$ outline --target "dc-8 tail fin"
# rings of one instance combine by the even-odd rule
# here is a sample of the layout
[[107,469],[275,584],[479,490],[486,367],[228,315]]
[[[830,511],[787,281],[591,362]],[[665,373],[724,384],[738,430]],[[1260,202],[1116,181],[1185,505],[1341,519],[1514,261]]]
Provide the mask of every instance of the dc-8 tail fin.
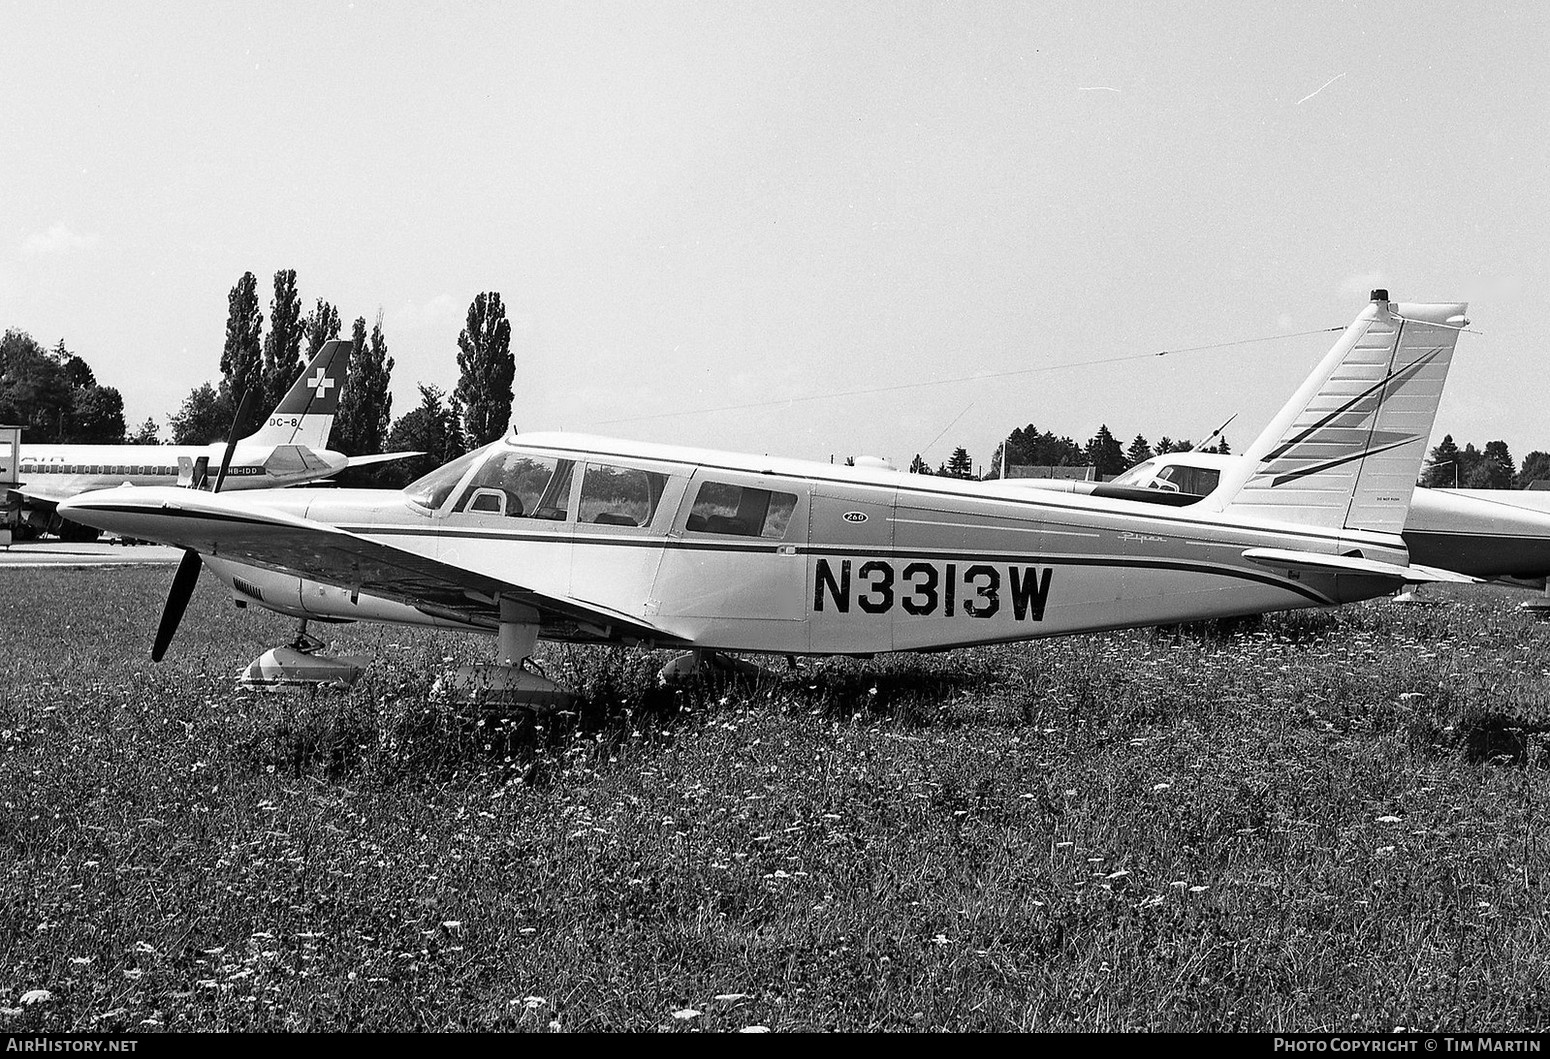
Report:
[[300,445],[316,450],[326,449],[345,379],[352,342],[343,338],[325,342],[258,430],[243,441],[272,445]]
[[1254,520],[1398,535],[1403,528],[1459,332],[1467,323],[1463,303],[1417,304],[1391,302],[1386,291],[1375,290],[1372,299],[1290,401],[1229,471],[1209,502],[1231,515]]

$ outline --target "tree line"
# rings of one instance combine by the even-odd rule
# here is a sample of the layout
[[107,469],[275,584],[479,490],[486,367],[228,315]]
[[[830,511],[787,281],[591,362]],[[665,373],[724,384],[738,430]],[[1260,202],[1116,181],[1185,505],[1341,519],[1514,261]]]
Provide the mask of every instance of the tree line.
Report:
[[[509,426],[515,369],[506,310],[498,292],[481,292],[471,301],[458,342],[459,382],[450,395],[435,385],[419,385],[420,404],[393,421],[390,386],[393,367],[380,308],[369,331],[364,316],[354,319],[345,380],[330,441],[331,448],[353,455],[408,450],[424,452],[423,456],[345,472],[341,477],[348,485],[401,486],[447,461],[501,436]],[[341,337],[343,319],[337,306],[320,297],[306,312],[293,269],[276,271],[266,320],[255,275],[246,271],[229,292],[225,340],[219,364],[221,378],[195,386],[168,420],[172,444],[203,444],[224,440],[232,429],[244,394],[254,394],[243,421],[235,423],[240,437],[250,435],[277,404],[325,342]],[[132,432],[127,429],[119,390],[99,385],[88,363],[61,342],[49,351],[25,332],[12,329],[0,339],[0,422],[21,424],[25,440],[37,443],[160,444],[160,431],[153,417]]]
[[63,339],[50,351],[25,332],[9,328],[0,339],[0,423],[20,425],[27,439],[42,443],[122,443],[126,438],[123,399],[117,388],[100,385],[86,361],[66,347]]
[[[1000,478],[1001,460],[1009,455],[1011,466],[1093,467],[1098,476],[1111,477],[1156,455],[1194,450],[1190,440],[1175,441],[1164,435],[1154,447],[1140,434],[1124,449],[1105,425],[1083,445],[1029,425],[1014,431],[995,451],[985,478]],[[1460,449],[1451,435],[1447,435],[1432,449],[1418,484],[1432,488],[1524,489],[1537,480],[1550,480],[1550,452],[1532,451],[1517,468],[1505,441],[1490,441],[1480,450],[1471,442]],[[975,478],[973,460],[961,446],[934,472],[918,453],[909,467],[910,472],[969,479]],[[1231,453],[1225,435],[1219,441],[1201,450],[1206,452]]]
[[1521,468],[1517,467],[1506,443],[1500,440],[1487,442],[1482,450],[1477,450],[1473,443],[1468,443],[1460,450],[1450,433],[1431,450],[1419,484],[1433,488],[1524,489],[1535,481],[1550,479],[1550,453],[1536,450],[1531,452],[1524,458]]
[[[1196,446],[1189,439],[1175,440],[1163,435],[1154,448],[1143,435],[1138,434],[1126,448],[1104,423],[1085,444],[1079,444],[1069,437],[1058,437],[1051,431],[1040,432],[1032,423],[1013,431],[996,449],[984,479],[1000,478],[1003,458],[1009,466],[1092,467],[1099,477],[1112,477],[1156,455],[1193,450]],[[910,472],[965,479],[975,479],[973,459],[961,445],[933,472],[919,453],[915,455],[909,468]],[[1226,454],[1231,452],[1226,436],[1201,451]]]

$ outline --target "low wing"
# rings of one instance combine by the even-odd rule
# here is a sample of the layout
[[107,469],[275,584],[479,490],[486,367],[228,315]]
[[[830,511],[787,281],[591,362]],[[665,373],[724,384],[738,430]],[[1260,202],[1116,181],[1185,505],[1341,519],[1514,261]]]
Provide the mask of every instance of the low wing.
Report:
[[1481,579],[1436,568],[1416,565],[1402,566],[1365,558],[1268,548],[1251,548],[1242,553],[1244,558],[1259,565],[1280,570],[1313,572],[1327,574],[1345,574],[1389,578],[1400,582],[1417,584],[1439,582],[1470,584],[1479,583]]
[[493,628],[498,624],[501,597],[539,612],[544,637],[686,645],[686,640],[637,617],[573,599],[542,594],[524,586],[452,565],[339,528],[280,511],[227,503],[217,496],[192,491],[170,499],[171,489],[104,491],[71,499],[61,510],[66,517],[242,563],[399,601],[429,614]]
[[425,453],[416,451],[384,453],[355,456],[348,456],[346,466],[351,468],[404,459],[425,455]]

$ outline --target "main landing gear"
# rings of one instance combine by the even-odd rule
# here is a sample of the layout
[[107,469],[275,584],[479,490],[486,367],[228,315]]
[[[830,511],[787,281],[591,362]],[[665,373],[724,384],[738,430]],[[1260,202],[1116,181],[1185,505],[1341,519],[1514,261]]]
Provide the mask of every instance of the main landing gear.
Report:
[[531,608],[503,599],[500,604],[500,623],[497,636],[496,663],[461,666],[436,681],[431,693],[460,701],[493,705],[513,705],[541,711],[569,708],[577,702],[578,696],[561,688],[543,674],[531,657],[539,635],[539,614]]
[[1520,609],[1531,614],[1541,620],[1550,620],[1550,580],[1547,580],[1543,594],[1536,598],[1525,601],[1519,604]]
[[253,690],[278,691],[322,687],[346,689],[352,686],[364,671],[371,659],[357,656],[330,656],[317,653],[327,646],[325,642],[309,634],[306,620],[301,620],[295,638],[289,644],[271,649],[252,662],[238,677],[239,686]]
[[768,671],[757,665],[740,659],[732,658],[709,649],[695,649],[676,656],[658,671],[658,686],[677,685],[708,678],[730,678],[734,677],[755,678],[768,675]]

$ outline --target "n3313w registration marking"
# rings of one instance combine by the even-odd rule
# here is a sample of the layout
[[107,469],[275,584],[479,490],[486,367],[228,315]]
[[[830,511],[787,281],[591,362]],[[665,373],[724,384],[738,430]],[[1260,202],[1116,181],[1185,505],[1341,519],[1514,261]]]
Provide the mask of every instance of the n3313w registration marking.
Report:
[[824,557],[816,561],[813,594],[813,611],[847,614],[853,605],[866,614],[886,614],[897,608],[911,616],[994,618],[1006,605],[1015,621],[1042,621],[1051,583],[1052,569],[1012,565],[937,563],[925,561],[898,562],[881,559],[861,561],[839,560],[837,565]]

